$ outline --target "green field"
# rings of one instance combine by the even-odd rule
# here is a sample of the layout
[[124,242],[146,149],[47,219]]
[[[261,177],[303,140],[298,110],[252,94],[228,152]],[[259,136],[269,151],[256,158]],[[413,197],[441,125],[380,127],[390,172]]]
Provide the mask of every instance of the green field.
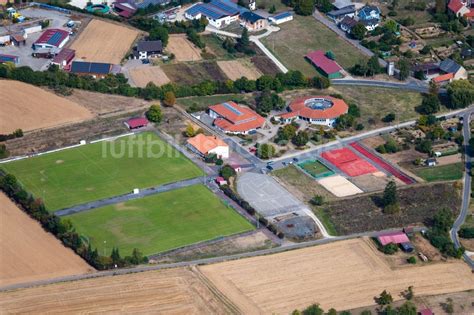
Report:
[[311,16],[302,17],[304,16],[295,15],[294,20],[280,25],[281,30],[271,34],[267,37],[263,38],[262,41],[268,49],[272,51],[279,60],[288,68],[292,70],[299,70],[307,76],[315,76],[318,71],[303,57],[308,53],[315,50],[330,50],[335,54],[337,62],[343,67],[347,69],[366,57],[358,50],[341,38],[334,32]]
[[202,176],[204,172],[180,153],[163,141],[154,133],[148,132],[134,136],[124,137],[112,142],[106,141],[82,146],[36,157],[2,164],[2,168],[16,176],[29,192],[35,196],[43,199],[48,210],[53,211],[75,205],[131,192],[135,188],[145,188],[186,179]]
[[223,204],[212,192],[202,185],[195,185],[151,196],[76,214],[65,217],[71,220],[79,233],[89,238],[94,247],[98,248],[101,255],[106,249],[106,254],[110,255],[111,247],[118,247],[122,256],[130,254],[134,247],[140,249],[145,255],[149,255],[198,242],[209,240],[222,236],[226,236],[251,230],[253,226],[231,208]]
[[412,171],[418,176],[429,182],[435,181],[454,180],[460,180],[463,176],[463,163],[459,162],[459,163],[450,164],[441,166],[430,167],[416,168]]
[[297,165],[300,167],[308,173],[314,177],[317,177],[324,174],[325,173],[330,173],[332,174],[333,172],[320,162],[316,160],[312,160],[314,161],[309,161],[303,162]]

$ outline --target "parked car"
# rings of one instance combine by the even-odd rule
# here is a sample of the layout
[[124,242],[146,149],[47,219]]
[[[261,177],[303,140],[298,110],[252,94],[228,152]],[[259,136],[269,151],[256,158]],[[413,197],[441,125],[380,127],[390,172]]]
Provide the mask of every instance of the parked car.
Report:
[[267,165],[267,169],[270,171],[272,171],[274,169],[271,165]]
[[299,160],[299,159],[295,157],[296,158],[293,158],[294,163],[295,162],[298,162]]

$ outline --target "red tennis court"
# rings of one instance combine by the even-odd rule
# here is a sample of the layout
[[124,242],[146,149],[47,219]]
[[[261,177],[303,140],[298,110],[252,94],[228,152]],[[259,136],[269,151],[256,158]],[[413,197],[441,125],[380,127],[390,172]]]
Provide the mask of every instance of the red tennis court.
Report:
[[324,152],[321,155],[322,157],[337,167],[349,176],[353,177],[366,174],[373,173],[378,171],[378,169],[368,162],[358,156],[351,150],[347,148],[343,148],[341,149],[337,149]]

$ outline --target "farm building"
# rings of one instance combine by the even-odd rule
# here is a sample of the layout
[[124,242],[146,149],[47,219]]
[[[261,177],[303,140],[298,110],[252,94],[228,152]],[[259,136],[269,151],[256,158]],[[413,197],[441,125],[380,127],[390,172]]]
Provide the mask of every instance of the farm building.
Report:
[[212,154],[216,154],[216,156],[222,159],[226,159],[229,158],[229,147],[224,141],[219,138],[215,136],[207,136],[203,134],[199,134],[194,137],[187,140],[187,146],[194,152],[198,154],[203,157]]
[[240,17],[241,22],[240,24],[244,27],[245,27],[250,31],[257,31],[267,27],[268,25],[267,19],[259,15],[249,11],[241,14]]
[[468,74],[465,68],[460,65],[453,60],[448,58],[442,61],[441,62],[439,68],[440,66],[440,71],[447,74],[452,73],[453,75],[453,80],[466,79],[468,78]]
[[113,10],[120,16],[124,18],[129,18],[133,16],[137,10],[136,6],[134,4],[123,1],[113,2]]
[[355,5],[350,5],[340,9],[333,10],[327,13],[327,16],[333,20],[334,22],[338,23],[347,16],[348,17],[354,17],[356,13]]
[[344,100],[326,96],[311,96],[297,99],[295,101],[291,102],[288,108],[289,112],[275,117],[275,119],[287,123],[292,122],[290,121],[300,119],[309,122],[313,124],[329,126],[329,127],[333,126],[338,117],[348,112],[348,106]]
[[61,68],[65,67],[71,63],[75,56],[75,50],[70,49],[66,48],[64,48],[52,59],[52,64],[57,65]]
[[0,63],[2,64],[8,62],[15,63],[13,64],[18,64],[19,62],[19,57],[17,56],[2,54],[0,54]]
[[58,29],[48,29],[43,33],[33,45],[33,50],[42,49],[55,49],[62,48],[66,44],[69,39],[69,32],[64,30]]
[[230,1],[236,4],[240,2],[240,6],[241,5],[249,9],[250,10],[256,10],[256,0],[239,0],[241,1],[236,0],[232,0]]
[[162,41],[160,40],[157,40],[153,41],[139,41],[136,47],[134,48],[133,55],[135,59],[147,59],[151,56],[154,55],[158,55],[162,53],[163,49]]
[[343,76],[341,72],[342,68],[333,60],[327,57],[322,50],[318,50],[311,52],[305,56],[323,75],[330,79],[340,78]]
[[26,39],[23,35],[19,34],[13,34],[15,35],[11,35],[11,42],[13,46],[20,46],[21,44],[26,45]]
[[140,128],[145,127],[147,126],[149,122],[146,118],[142,117],[137,117],[139,118],[132,118],[128,120],[124,123],[127,127],[128,129],[132,130]]
[[235,102],[230,101],[215,105],[209,107],[209,116],[214,119],[213,124],[219,129],[225,132],[235,134],[246,134],[253,133],[258,129],[262,128],[265,123],[265,119],[252,110],[247,107],[237,105]]
[[270,17],[268,19],[272,24],[276,24],[277,25],[293,20],[293,15],[291,12],[287,11],[288,12],[283,12]]
[[401,232],[394,232],[390,233],[384,234],[378,236],[377,239],[382,246],[383,246],[387,245],[391,243],[396,244],[408,243],[410,242],[407,235],[405,233]]
[[106,63],[85,62],[83,61],[72,61],[70,72],[75,74],[82,75],[89,75],[95,77],[102,78],[111,73],[115,73],[119,72],[119,69],[116,69],[114,65]]
[[352,29],[358,22],[353,18],[349,16],[345,16],[339,24],[339,27],[345,32],[350,34]]
[[144,9],[151,5],[159,5],[164,6],[170,3],[172,1],[170,0],[131,0],[132,3],[139,9]]
[[209,24],[214,27],[219,28],[226,26],[233,22],[238,20],[240,15],[241,11],[245,11],[245,9],[229,1],[219,0],[212,0],[208,3],[198,3],[194,5],[185,11],[185,17],[190,20],[195,20],[204,17],[208,20]]

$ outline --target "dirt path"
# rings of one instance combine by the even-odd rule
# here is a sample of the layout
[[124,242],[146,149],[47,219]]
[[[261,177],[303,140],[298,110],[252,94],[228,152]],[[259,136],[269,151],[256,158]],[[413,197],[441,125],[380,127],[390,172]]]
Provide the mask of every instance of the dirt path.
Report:
[[4,194],[0,192],[0,286],[46,279],[70,275],[81,274],[92,272],[93,268],[91,267],[71,250],[66,248],[51,234],[45,232],[39,224],[29,217],[23,212]]

